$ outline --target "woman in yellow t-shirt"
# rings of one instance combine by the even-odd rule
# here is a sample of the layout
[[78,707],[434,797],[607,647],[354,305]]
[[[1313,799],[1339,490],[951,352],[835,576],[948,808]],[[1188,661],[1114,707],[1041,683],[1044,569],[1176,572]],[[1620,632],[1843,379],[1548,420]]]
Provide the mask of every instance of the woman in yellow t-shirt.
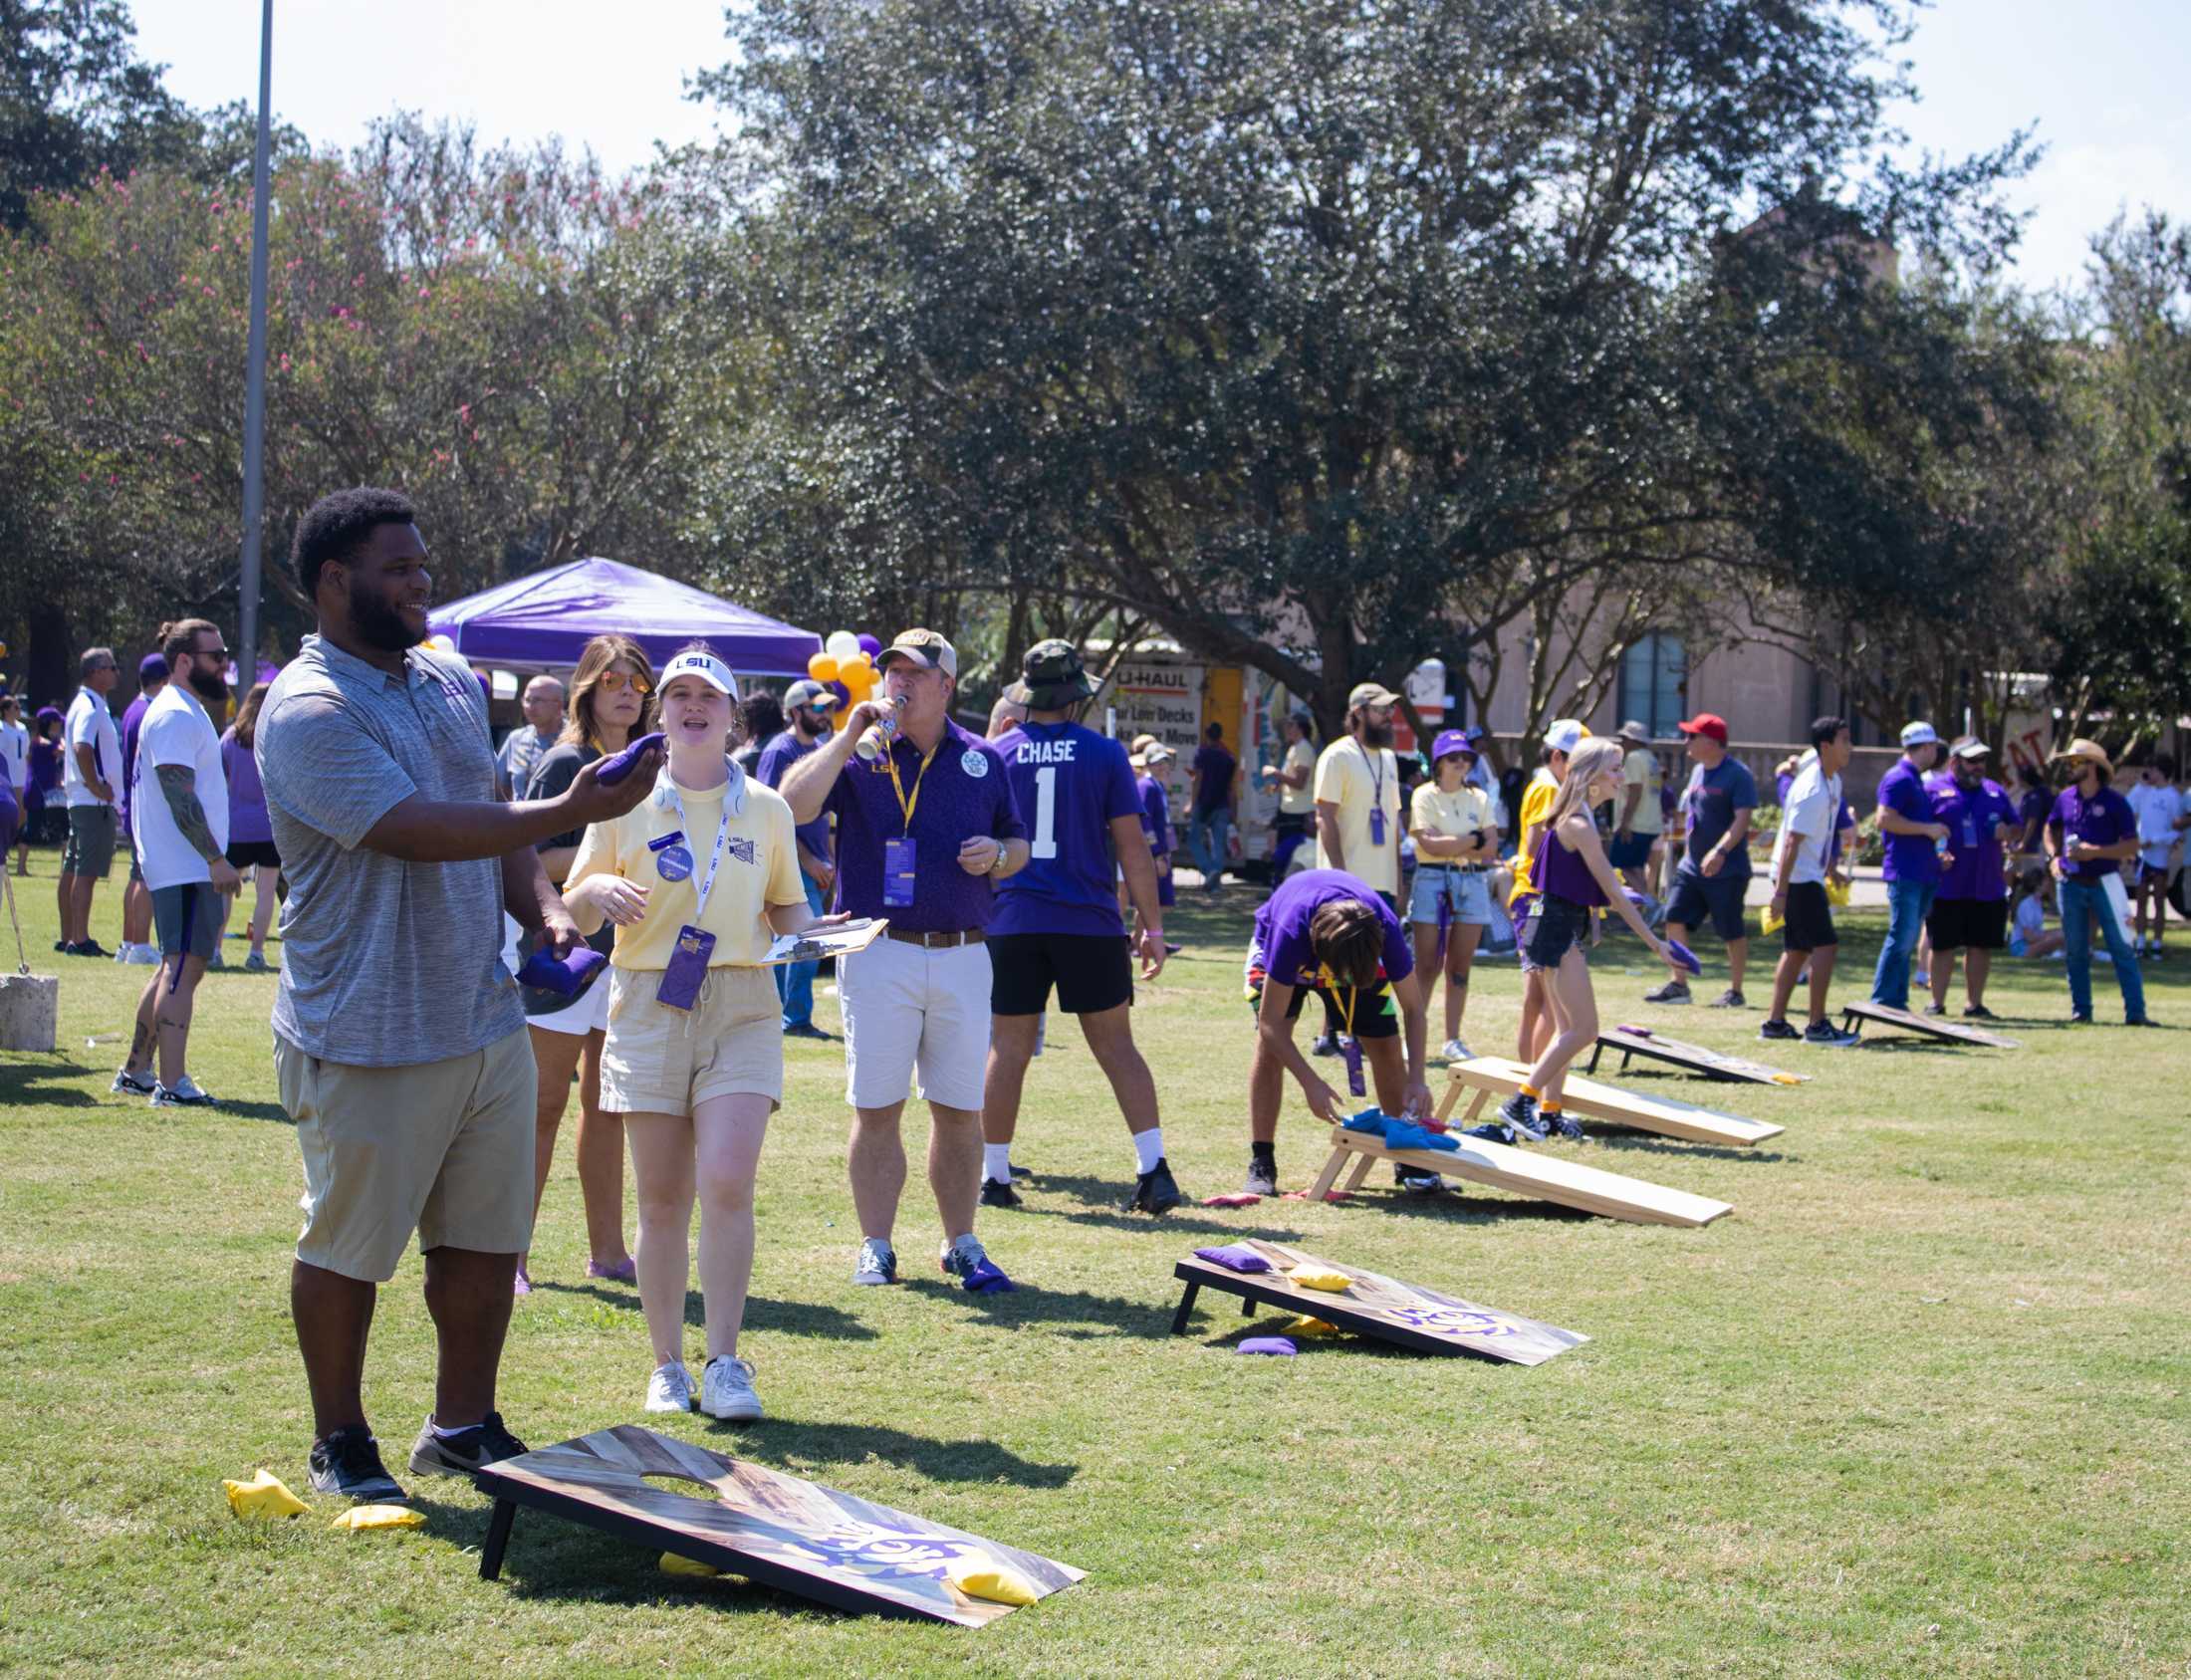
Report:
[[783,1075],[781,1004],[764,960],[773,937],[814,924],[800,875],[790,808],[778,793],[749,778],[729,759],[738,687],[730,671],[704,644],[692,644],[664,666],[658,698],[668,754],[652,796],[620,820],[589,827],[567,878],[564,897],[582,931],[616,925],[601,1083],[604,1106],[624,1112],[638,1203],[637,1280],[655,1362],[644,1403],[648,1412],[689,1410],[695,1393],[682,1356],[690,1221],[696,1192],[702,1209],[699,1257],[707,1357],[699,1393],[700,1410],[720,1419],[751,1422],[762,1415],[750,1363],[736,1354],[754,1253],[753,1185],[769,1115],[780,1104]]
[[1432,780],[1416,787],[1411,796],[1409,826],[1418,861],[1410,892],[1408,914],[1417,970],[1430,987],[1442,965],[1446,974],[1444,1059],[1464,1061],[1472,1055],[1459,1036],[1473,957],[1491,914],[1488,867],[1497,856],[1498,833],[1487,793],[1467,781],[1477,752],[1462,730],[1446,730],[1437,736],[1432,747]]

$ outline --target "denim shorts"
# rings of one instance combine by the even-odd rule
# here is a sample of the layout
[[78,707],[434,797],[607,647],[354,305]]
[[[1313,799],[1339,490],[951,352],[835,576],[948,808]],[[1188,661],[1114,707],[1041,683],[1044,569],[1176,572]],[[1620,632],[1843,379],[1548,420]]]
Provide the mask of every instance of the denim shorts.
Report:
[[1465,871],[1448,867],[1418,866],[1413,876],[1406,919],[1411,923],[1436,926],[1440,919],[1439,909],[1441,896],[1449,907],[1447,919],[1453,923],[1487,926],[1492,922],[1488,873],[1480,870]]
[[1587,907],[1554,894],[1544,894],[1539,899],[1535,914],[1531,918],[1527,952],[1531,967],[1548,971],[1557,969],[1570,949],[1586,947],[1591,924],[1590,912]]

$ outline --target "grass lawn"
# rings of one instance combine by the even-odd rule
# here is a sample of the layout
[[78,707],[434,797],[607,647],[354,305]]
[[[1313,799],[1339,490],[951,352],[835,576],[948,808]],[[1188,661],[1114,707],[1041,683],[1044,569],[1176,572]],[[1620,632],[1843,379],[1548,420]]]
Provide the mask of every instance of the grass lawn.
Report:
[[[791,1044],[788,1094],[764,1158],[748,1340],[770,1421],[747,1429],[652,1418],[681,1435],[1078,1564],[1087,1582],[981,1632],[839,1615],[736,1581],[672,1581],[647,1554],[536,1514],[521,1516],[500,1584],[476,1577],[488,1506],[465,1485],[411,1478],[427,1527],[352,1538],[328,1529],[333,1501],[278,1529],[233,1520],[218,1482],[267,1465],[303,1492],[310,1421],[285,1301],[301,1174],[269,1061],[270,976],[213,975],[201,993],[192,1072],[225,1101],[218,1112],[158,1111],[107,1092],[144,970],[56,957],[50,851],[21,896],[36,969],[62,973],[60,1054],[0,1058],[0,1671],[424,1675],[737,1671],[754,1674],[2182,1674],[2191,1660],[2187,1159],[2186,1033],[2069,1028],[2061,966],[2005,963],[1991,997],[2020,1053],[1956,1050],[1891,1035],[1851,1052],[1754,1044],[1758,1015],[1651,1008],[1632,943],[1609,942],[1597,965],[1603,1011],[1818,1075],[1802,1089],[1706,1084],[1635,1069],[1630,1082],[1787,1124],[1755,1153],[1601,1131],[1562,1151],[1736,1205],[1702,1231],[1616,1224],[1485,1192],[1400,1201],[1381,1170],[1352,1203],[1120,1216],[1132,1163],[1120,1119],[1073,1025],[1057,1016],[1031,1078],[1017,1155],[1041,1175],[1025,1211],[984,1213],[981,1234],[1022,1293],[970,1299],[932,1270],[937,1230],[917,1165],[898,1231],[904,1287],[854,1288],[839,1048]],[[1197,1244],[1263,1234],[1588,1333],[1591,1343],[1533,1370],[1327,1338],[1291,1360],[1236,1358],[1237,1338],[1281,1325],[1206,1296],[1191,1335],[1169,1336],[1173,1260]],[[585,1282],[583,1224],[566,1141],[503,1366],[502,1410],[534,1445],[639,1418],[648,1359],[635,1291]],[[1250,1029],[1238,983],[1251,891],[1175,918],[1186,949],[1136,1009],[1179,1178],[1193,1197],[1238,1188]],[[413,1253],[379,1304],[366,1400],[396,1471],[430,1399],[432,1345]],[[1480,1049],[1510,1049],[1519,987],[1509,958],[1482,968],[1466,1034]],[[2156,1018],[2191,1026],[2191,940],[2147,979]],[[1319,1130],[1290,1091],[1280,1173],[1300,1188],[1323,1158]],[[1860,993],[1880,931],[1877,916],[1850,926],[1842,995]],[[99,938],[118,941],[120,869],[94,913]],[[2097,1014],[2121,1017],[2103,966]]]

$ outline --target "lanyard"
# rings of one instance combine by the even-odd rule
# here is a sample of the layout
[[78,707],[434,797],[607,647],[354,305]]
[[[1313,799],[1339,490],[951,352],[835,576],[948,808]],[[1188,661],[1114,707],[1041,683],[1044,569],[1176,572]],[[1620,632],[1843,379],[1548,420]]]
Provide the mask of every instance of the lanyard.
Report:
[[910,824],[913,818],[925,774],[942,743],[941,738],[922,759],[910,798],[905,794],[892,748],[894,744],[885,747],[884,754],[888,772],[903,819],[905,837],[909,838]]
[[1382,780],[1381,749],[1373,752],[1357,740],[1356,745],[1372,778],[1372,808],[1381,809],[1381,786]]
[[[723,803],[716,839],[707,871],[697,889],[697,900],[690,924],[696,927],[702,923],[706,903],[715,880],[726,845],[731,817],[731,785],[726,781],[723,790]],[[674,783],[668,780],[665,769],[664,782],[669,798],[668,803],[675,815],[679,831],[684,828],[684,812],[680,797]]]
[[1345,1003],[1340,1013],[1343,1031],[1350,1040],[1353,1036],[1353,1021],[1358,998],[1358,989],[1349,985],[1345,990]]

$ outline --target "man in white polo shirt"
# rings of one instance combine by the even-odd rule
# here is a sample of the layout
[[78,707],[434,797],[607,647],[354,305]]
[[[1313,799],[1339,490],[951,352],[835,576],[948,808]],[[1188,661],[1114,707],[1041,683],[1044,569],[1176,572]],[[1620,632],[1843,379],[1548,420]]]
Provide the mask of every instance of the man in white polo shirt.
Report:
[[148,1095],[153,1106],[212,1104],[215,1099],[188,1078],[185,1062],[195,989],[219,940],[227,896],[239,890],[240,877],[224,857],[229,836],[228,792],[218,735],[206,708],[225,704],[227,652],[217,625],[189,617],[168,625],[162,647],[170,678],[143,714],[130,802],[136,857],[149,894],[160,962],[140,998],[129,1056],[112,1084],[115,1091]]
[[121,773],[121,742],[108,699],[119,681],[119,665],[111,648],[93,646],[80,656],[80,689],[66,715],[63,758],[63,787],[68,813],[68,835],[57,885],[62,941],[56,948],[70,955],[105,957],[111,954],[90,935],[90,916],[95,887],[109,872],[118,835],[117,789]]

